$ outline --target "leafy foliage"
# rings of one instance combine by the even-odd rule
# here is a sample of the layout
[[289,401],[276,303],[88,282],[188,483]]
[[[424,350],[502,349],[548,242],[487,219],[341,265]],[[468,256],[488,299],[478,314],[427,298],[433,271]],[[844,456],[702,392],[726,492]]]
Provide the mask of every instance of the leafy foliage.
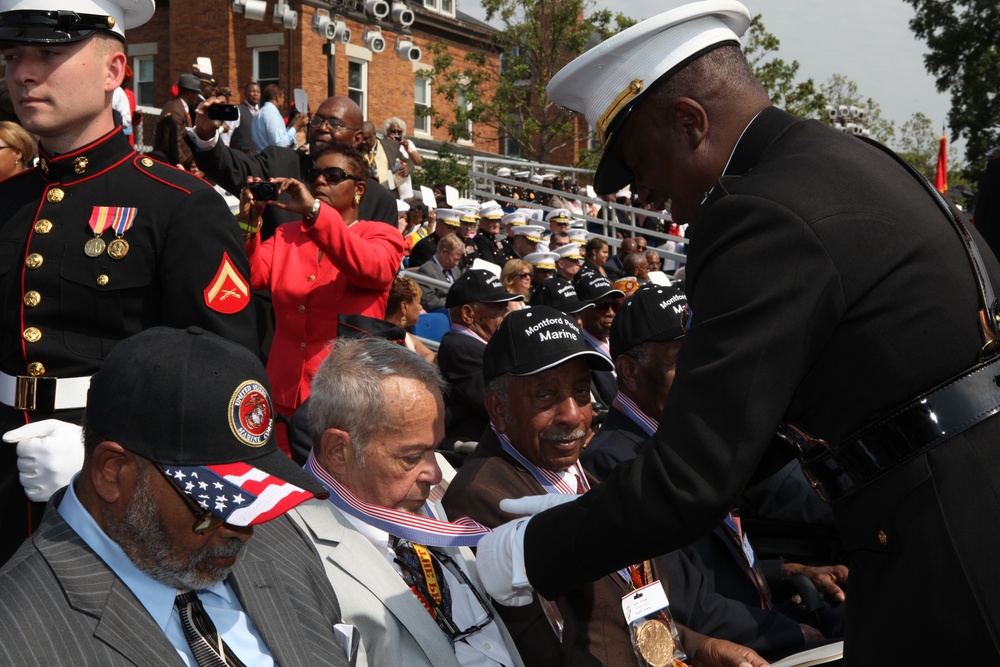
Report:
[[995,0],[904,0],[914,7],[916,14],[909,24],[916,36],[926,41],[930,51],[924,60],[927,71],[935,76],[938,91],[951,91],[951,109],[949,115],[949,125],[955,137],[965,136],[967,140],[965,153],[968,164],[964,174],[978,184],[988,160],[1000,152],[1000,43],[1000,4]]
[[815,84],[811,78],[804,81],[795,82],[800,66],[798,61],[787,62],[775,56],[780,46],[780,40],[765,29],[761,13],[753,17],[749,30],[744,52],[757,78],[764,86],[774,104],[801,118],[825,118],[826,101],[822,93],[816,90]]

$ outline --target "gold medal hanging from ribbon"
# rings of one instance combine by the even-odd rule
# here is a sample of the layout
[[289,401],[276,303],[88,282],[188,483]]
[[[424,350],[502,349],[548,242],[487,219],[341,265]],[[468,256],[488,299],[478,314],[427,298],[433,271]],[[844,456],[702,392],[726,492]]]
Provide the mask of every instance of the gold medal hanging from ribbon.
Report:
[[637,627],[636,634],[636,647],[641,658],[652,667],[666,667],[674,663],[674,642],[672,633],[665,623],[658,620],[648,620]]
[[105,242],[100,237],[104,230],[113,228],[117,237],[107,245],[108,254],[112,259],[119,260],[126,256],[129,251],[129,244],[122,236],[131,228],[137,213],[137,208],[96,206],[93,209],[89,224],[95,234],[95,238],[88,241],[85,247],[85,251],[88,256],[95,257],[100,255],[105,250]]

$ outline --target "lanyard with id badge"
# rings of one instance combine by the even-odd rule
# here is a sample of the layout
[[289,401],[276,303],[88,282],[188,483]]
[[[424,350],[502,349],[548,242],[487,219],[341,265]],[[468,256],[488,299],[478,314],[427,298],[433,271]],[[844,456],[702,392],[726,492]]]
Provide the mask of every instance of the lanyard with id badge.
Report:
[[638,566],[632,566],[618,573],[635,589],[622,598],[622,606],[633,650],[640,662],[640,667],[686,667],[687,656],[680,643],[678,633],[669,608],[669,601],[660,582],[652,579],[651,564],[647,561]]

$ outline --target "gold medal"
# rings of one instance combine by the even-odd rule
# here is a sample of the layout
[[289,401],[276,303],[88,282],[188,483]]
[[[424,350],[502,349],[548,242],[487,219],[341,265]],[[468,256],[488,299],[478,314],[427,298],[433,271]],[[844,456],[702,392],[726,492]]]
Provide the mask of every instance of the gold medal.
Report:
[[85,254],[90,257],[97,257],[104,252],[106,245],[104,241],[99,237],[95,236],[86,242],[84,248]]
[[129,253],[129,245],[127,241],[122,238],[115,238],[108,246],[108,253],[111,258],[117,260],[124,258]]
[[652,667],[666,667],[672,663],[674,652],[674,643],[673,636],[668,626],[659,621],[653,620],[644,623],[637,628],[635,638],[636,646],[642,659]]

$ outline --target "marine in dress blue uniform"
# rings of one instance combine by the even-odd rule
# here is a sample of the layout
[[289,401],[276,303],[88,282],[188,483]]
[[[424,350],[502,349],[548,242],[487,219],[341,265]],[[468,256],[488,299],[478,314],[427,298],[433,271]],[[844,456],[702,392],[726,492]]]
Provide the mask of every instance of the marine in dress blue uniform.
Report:
[[[45,0],[0,0],[0,46],[8,57],[7,76],[15,106],[27,128],[40,135],[40,165],[0,184],[0,323],[0,427],[3,432],[48,418],[79,425],[90,379],[116,342],[157,324],[178,327],[197,325],[256,350],[256,333],[249,284],[249,269],[238,227],[221,197],[201,179],[135,153],[119,127],[112,127],[109,108],[105,125],[80,134],[85,140],[56,155],[47,145],[63,146],[67,135],[47,118],[36,119],[17,100],[45,80],[22,82],[15,66],[23,59],[28,69],[38,45],[82,43],[100,33],[124,40],[124,28],[137,26],[153,15],[153,0],[118,4],[113,0],[88,0],[66,4],[68,12]],[[0,563],[6,560],[41,517],[41,505],[31,508],[19,481],[14,444],[0,446]],[[74,447],[81,443],[65,442],[59,446]]]

